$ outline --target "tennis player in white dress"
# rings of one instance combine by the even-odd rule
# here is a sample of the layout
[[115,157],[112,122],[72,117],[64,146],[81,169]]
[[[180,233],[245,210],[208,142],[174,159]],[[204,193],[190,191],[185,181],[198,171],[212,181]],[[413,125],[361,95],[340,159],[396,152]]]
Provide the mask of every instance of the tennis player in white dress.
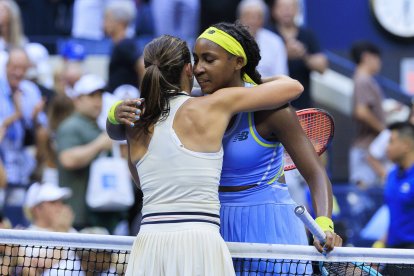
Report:
[[[171,36],[166,35],[151,41],[144,50],[144,58],[146,70],[141,87],[141,97],[145,98],[143,114],[134,127],[128,126],[115,136],[113,129],[119,129],[119,124],[127,114],[117,114],[118,121],[114,120],[118,105],[113,106],[108,116],[107,129],[113,139],[127,138],[129,150],[130,169],[136,183],[139,183],[144,195],[142,213],[143,217],[140,231],[135,240],[129,259],[126,275],[136,276],[181,275],[187,276],[202,275],[235,275],[230,253],[219,231],[220,224],[218,190],[223,158],[221,142],[224,133],[233,115],[239,112],[276,108],[299,96],[303,88],[298,82],[286,77],[252,88],[227,88],[205,97],[192,98],[187,94],[191,91],[193,79],[190,53],[184,41]],[[227,66],[244,66],[246,58],[229,56]]]

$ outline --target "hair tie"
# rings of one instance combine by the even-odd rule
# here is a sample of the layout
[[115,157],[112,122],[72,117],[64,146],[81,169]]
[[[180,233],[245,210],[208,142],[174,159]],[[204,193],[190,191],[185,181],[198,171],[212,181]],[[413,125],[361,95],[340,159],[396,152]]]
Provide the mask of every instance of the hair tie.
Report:
[[150,62],[144,61],[145,68],[147,68],[151,66],[157,66],[155,67],[160,68],[160,64],[159,61]]

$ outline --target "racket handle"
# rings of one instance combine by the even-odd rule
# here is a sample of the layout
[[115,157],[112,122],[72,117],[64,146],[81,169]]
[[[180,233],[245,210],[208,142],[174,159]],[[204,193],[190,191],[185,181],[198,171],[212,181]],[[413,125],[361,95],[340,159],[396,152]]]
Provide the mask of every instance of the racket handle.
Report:
[[321,243],[325,243],[326,237],[326,235],[315,221],[311,216],[304,206],[297,206],[294,211],[295,211],[296,216],[302,221],[307,228]]

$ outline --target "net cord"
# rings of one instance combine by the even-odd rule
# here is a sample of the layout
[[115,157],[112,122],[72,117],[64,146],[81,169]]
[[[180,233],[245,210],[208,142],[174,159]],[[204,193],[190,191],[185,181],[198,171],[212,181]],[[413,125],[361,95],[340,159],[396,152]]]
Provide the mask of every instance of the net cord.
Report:
[[25,230],[14,230],[0,229],[0,244],[12,244],[26,246],[70,247],[77,248],[100,249],[108,249],[124,251],[130,251],[135,237],[131,236],[119,236],[109,235],[91,234],[69,233]]
[[[406,264],[414,264],[414,250],[406,249],[391,249],[344,247],[338,247],[325,256],[320,253],[312,246],[290,245],[265,244],[249,243],[240,243],[226,242],[233,258],[276,259],[286,259],[310,261],[339,262],[391,263]],[[0,244],[18,245],[27,246],[42,246],[59,247],[82,248],[130,251],[135,237],[131,236],[113,236],[94,234],[62,233],[25,230],[14,230],[0,229]]]
[[234,243],[228,242],[227,244],[233,257],[248,258],[279,259],[292,259],[310,261],[339,262],[353,262],[376,263],[387,263],[410,264],[414,264],[414,250],[404,249],[392,249],[386,248],[382,249],[376,248],[338,247],[325,256],[320,253],[312,246],[290,245],[264,244],[242,243]]

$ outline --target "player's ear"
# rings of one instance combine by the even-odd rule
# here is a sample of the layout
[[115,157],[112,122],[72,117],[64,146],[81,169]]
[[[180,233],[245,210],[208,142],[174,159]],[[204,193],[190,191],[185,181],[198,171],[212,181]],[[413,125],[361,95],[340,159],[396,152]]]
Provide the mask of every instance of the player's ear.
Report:
[[244,66],[244,58],[242,57],[236,56],[236,63],[235,70],[241,70]]
[[184,68],[186,76],[190,78],[194,77],[193,76],[193,70],[192,65],[191,63],[187,63]]

